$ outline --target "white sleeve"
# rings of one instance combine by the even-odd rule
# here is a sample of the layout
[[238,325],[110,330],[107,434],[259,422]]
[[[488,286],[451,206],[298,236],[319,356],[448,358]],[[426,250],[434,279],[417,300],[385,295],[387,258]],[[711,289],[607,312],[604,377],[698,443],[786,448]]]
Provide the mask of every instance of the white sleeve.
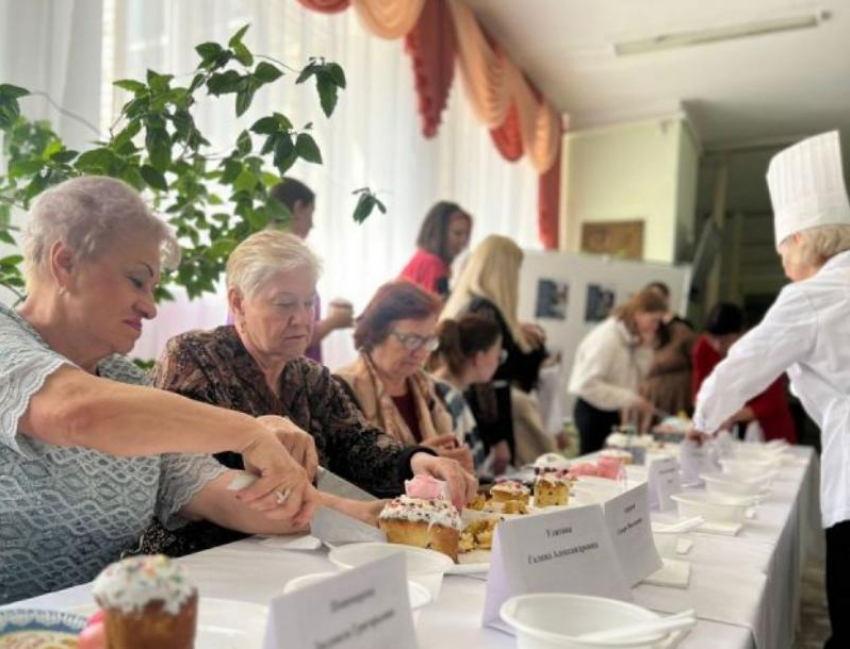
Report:
[[783,290],[760,324],[751,330],[732,347],[726,357],[703,383],[698,395],[693,421],[696,429],[703,432],[714,432],[731,416],[744,406],[748,401],[762,392],[793,364],[806,356],[815,345],[817,333],[817,314],[806,292],[793,284]]
[[599,331],[591,332],[579,345],[574,361],[568,392],[575,394],[597,408],[610,411],[617,410],[631,406],[638,395],[634,391],[611,382],[611,369],[615,355],[620,349],[620,342],[609,337],[599,336]]

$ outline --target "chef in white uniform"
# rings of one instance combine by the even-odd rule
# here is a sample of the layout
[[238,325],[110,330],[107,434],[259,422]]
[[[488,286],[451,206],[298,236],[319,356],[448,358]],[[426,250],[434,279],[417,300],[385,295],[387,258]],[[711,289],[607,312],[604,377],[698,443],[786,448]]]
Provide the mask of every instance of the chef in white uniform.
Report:
[[808,414],[820,426],[822,443],[821,506],[827,544],[826,582],[833,633],[825,648],[850,648],[850,204],[843,175],[838,131],[807,139],[777,154],[770,163],[767,177],[774,213],[775,240],[786,274],[793,281],[783,289],[761,323],[737,342],[700,389],[693,421],[697,431],[713,433],[751,398],[760,393],[781,374],[787,371],[794,393],[799,396]]

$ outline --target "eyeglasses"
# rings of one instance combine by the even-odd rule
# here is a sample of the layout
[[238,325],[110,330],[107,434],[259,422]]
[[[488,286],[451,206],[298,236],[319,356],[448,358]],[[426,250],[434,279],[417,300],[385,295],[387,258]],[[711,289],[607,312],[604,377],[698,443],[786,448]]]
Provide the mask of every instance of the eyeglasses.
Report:
[[392,331],[391,333],[401,344],[407,351],[415,352],[424,349],[428,352],[433,352],[439,347],[439,339],[437,335],[423,336],[416,334],[408,334]]

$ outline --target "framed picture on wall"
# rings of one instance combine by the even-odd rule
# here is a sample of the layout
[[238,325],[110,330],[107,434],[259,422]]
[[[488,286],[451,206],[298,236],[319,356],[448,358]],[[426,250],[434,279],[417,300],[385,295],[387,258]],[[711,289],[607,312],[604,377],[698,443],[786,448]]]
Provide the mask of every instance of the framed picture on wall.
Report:
[[644,220],[635,220],[633,221],[591,222],[582,224],[581,239],[581,251],[598,254],[608,254],[626,259],[643,260]]
[[588,284],[587,289],[585,315],[585,322],[599,322],[607,318],[616,301],[616,290],[613,286],[597,284]]
[[535,310],[535,317],[539,318],[559,320],[566,320],[569,294],[569,284],[552,279],[540,278],[537,284],[537,292]]

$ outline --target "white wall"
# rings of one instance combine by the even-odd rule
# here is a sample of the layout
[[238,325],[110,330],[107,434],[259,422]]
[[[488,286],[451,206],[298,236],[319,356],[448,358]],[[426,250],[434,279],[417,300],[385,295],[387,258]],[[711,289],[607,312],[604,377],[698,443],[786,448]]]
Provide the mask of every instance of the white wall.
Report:
[[564,136],[561,223],[561,248],[574,252],[580,251],[582,224],[591,222],[644,220],[644,261],[671,263],[676,259],[678,230],[687,236],[686,220],[693,218],[696,192],[696,164],[699,148],[682,115],[667,118],[630,123],[570,133]]

